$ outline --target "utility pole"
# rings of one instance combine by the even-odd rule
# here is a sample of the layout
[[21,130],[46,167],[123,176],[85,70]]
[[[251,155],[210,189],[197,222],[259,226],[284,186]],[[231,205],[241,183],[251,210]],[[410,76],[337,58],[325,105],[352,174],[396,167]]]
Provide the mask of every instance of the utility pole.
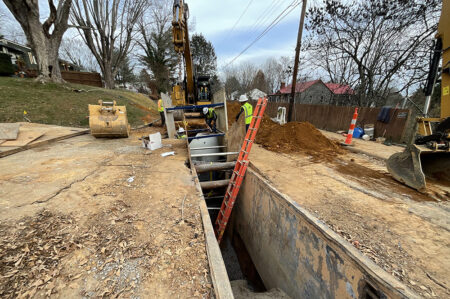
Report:
[[295,58],[293,76],[291,94],[289,103],[289,107],[288,122],[292,121],[292,117],[294,108],[295,93],[297,80],[298,68],[300,55],[301,43],[305,17],[306,12],[307,0],[303,0],[302,8],[301,13],[301,17],[299,26],[297,42]]

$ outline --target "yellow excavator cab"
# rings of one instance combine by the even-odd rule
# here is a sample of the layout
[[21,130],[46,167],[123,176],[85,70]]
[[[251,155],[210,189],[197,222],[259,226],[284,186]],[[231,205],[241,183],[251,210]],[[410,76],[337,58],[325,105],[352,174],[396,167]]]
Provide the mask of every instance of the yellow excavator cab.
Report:
[[131,129],[128,123],[127,115],[126,106],[117,106],[116,101],[110,102],[104,102],[101,100],[99,100],[98,105],[89,105],[89,124],[91,131],[92,135],[97,138],[102,137],[109,138],[128,137]]

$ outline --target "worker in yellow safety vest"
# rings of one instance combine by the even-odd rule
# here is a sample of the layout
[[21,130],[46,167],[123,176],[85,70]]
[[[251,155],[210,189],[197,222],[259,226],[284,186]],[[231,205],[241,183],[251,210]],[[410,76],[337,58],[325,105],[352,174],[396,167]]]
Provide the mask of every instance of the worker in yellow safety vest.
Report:
[[158,101],[158,112],[160,113],[161,121],[161,126],[164,126],[165,124],[165,122],[164,107],[163,102],[161,98]]
[[239,99],[239,101],[241,104],[242,105],[240,111],[237,115],[236,117],[236,121],[239,119],[240,115],[244,112],[245,119],[246,131],[248,131],[248,129],[251,123],[253,114],[253,107],[249,102],[248,104],[248,99],[246,95],[241,95]]
[[185,134],[185,129],[182,127],[180,127],[176,136],[177,139],[186,139],[187,137],[186,132]]
[[207,125],[209,130],[212,132],[217,132],[216,125],[217,119],[217,115],[214,108],[210,108],[204,107],[203,109],[203,113],[205,117],[205,121]]

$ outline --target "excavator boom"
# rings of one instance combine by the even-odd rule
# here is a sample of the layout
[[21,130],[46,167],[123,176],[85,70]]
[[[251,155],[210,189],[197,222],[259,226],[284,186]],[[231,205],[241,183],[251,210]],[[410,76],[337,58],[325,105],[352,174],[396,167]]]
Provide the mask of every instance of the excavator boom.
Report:
[[[204,101],[205,95],[200,100],[198,96],[200,90],[208,90],[209,94],[209,76],[206,80],[205,76],[197,77],[194,74],[194,68],[190,46],[188,22],[189,16],[189,9],[187,4],[182,0],[175,0],[173,6],[173,18],[172,25],[174,49],[184,60],[185,68],[186,86],[184,86],[180,77],[178,83],[173,88],[172,99],[175,105],[196,104],[201,100],[206,104],[208,100]],[[209,95],[205,97],[210,99]]]

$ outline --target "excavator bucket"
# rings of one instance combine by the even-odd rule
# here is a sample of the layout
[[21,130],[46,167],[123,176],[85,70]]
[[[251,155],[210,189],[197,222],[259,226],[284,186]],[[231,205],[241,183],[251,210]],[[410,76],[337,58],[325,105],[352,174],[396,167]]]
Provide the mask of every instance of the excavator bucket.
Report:
[[104,102],[100,100],[98,105],[89,105],[89,124],[91,131],[92,135],[97,138],[101,137],[112,138],[128,137],[130,132],[130,126],[128,123],[126,107],[124,106],[117,106],[115,101],[111,102]]
[[450,154],[448,151],[440,150],[432,150],[422,146],[414,145],[410,145],[401,153],[397,153],[391,156],[387,161],[387,168],[391,175],[397,180],[421,192],[425,191],[427,186],[427,181],[432,181],[438,184],[448,186],[450,185]]

